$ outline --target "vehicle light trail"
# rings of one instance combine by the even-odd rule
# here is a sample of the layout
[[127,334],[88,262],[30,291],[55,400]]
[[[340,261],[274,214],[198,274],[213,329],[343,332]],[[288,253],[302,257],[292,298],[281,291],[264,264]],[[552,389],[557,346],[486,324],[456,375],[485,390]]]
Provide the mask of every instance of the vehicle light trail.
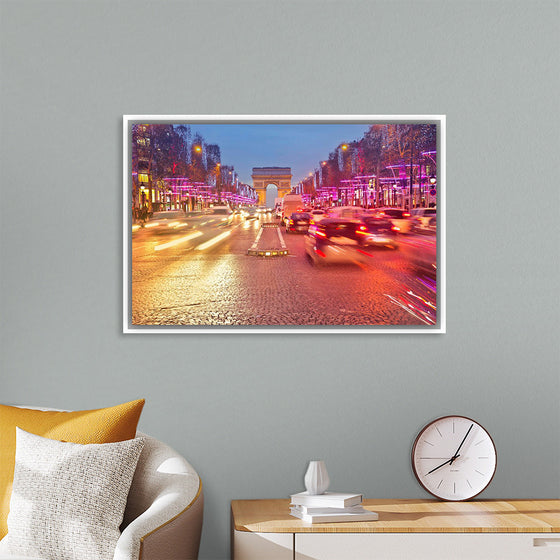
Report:
[[196,250],[200,250],[201,251],[213,246],[214,245],[226,238],[231,234],[231,231],[227,231],[207,241],[196,247]]
[[155,251],[159,251],[165,249],[181,244],[202,235],[203,232],[197,231],[187,235],[166,243],[155,246]]
[[436,309],[436,305],[428,300],[427,300],[423,298],[419,295],[415,294],[414,292],[409,290],[408,292],[407,290],[407,294],[422,301],[423,303],[432,308],[435,310]]
[[383,294],[389,298],[391,302],[421,321],[428,325],[434,324],[434,322],[431,318],[419,315],[409,308],[411,304],[408,304],[408,307],[406,306],[396,298],[389,294]]

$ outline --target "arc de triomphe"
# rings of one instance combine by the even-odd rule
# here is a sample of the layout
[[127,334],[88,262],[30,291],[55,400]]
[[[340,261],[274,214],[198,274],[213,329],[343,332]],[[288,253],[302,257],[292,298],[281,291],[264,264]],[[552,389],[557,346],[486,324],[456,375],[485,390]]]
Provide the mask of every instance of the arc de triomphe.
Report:
[[258,205],[266,205],[266,189],[269,184],[275,185],[278,190],[278,197],[282,197],[291,192],[291,182],[292,176],[290,167],[253,167],[252,173],[253,188],[258,196]]

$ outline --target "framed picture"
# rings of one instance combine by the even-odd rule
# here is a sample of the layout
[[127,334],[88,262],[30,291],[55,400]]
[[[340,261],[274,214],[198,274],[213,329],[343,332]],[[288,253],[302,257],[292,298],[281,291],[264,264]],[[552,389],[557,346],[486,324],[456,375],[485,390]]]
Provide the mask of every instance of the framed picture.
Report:
[[123,333],[445,333],[445,116],[441,115],[195,115],[124,115],[123,124]]

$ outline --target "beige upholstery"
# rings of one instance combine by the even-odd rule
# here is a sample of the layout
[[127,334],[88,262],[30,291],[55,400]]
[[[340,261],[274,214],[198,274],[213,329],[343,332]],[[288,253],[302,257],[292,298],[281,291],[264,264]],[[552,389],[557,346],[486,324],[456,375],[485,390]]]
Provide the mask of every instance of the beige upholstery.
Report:
[[145,444],[136,471],[129,496],[122,528],[122,533],[117,545],[114,560],[188,560],[197,558],[202,527],[203,505],[203,497],[201,481],[192,466],[172,449],[154,438],[138,432],[137,436],[145,437]]
[[[130,491],[120,536],[113,560],[197,560],[202,527],[203,509],[203,495],[201,481],[194,469],[186,460],[171,448],[154,438],[138,432],[137,436],[145,438],[145,445],[139,460]],[[2,543],[0,540],[0,560],[22,560],[2,552]]]

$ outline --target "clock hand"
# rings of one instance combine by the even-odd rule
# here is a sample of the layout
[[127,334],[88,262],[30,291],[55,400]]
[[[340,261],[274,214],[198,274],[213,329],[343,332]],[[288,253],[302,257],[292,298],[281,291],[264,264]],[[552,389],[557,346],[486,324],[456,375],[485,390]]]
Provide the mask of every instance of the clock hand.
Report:
[[455,459],[461,455],[457,455],[448,460],[431,470],[427,473],[425,474],[430,474],[435,471],[444,466],[447,464],[451,464],[453,461]]
[[450,465],[451,464],[452,464],[455,459],[459,457],[459,455],[458,453],[465,441],[467,437],[474,425],[472,423],[464,437],[455,453],[451,459]]

